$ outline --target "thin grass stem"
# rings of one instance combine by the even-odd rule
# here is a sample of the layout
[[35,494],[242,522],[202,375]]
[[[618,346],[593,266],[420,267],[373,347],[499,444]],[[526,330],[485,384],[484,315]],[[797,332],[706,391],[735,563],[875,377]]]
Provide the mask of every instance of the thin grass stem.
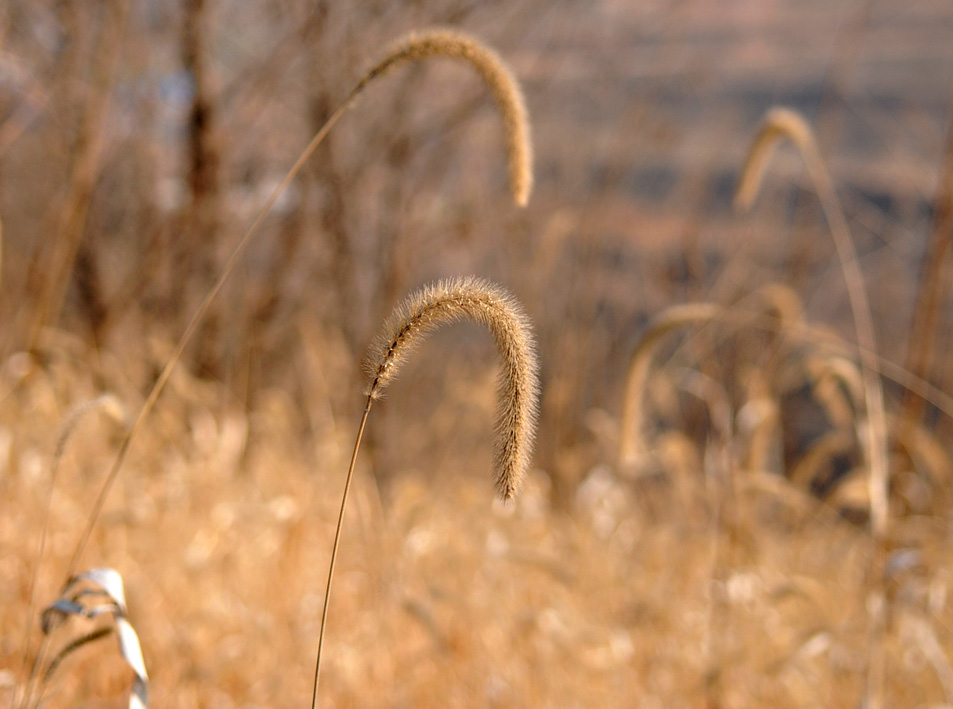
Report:
[[373,395],[369,395],[362,415],[345,482],[330,560],[325,594],[320,625],[318,647],[316,659],[313,686],[312,709],[316,709],[320,669],[333,577],[343,525],[343,520],[359,449],[361,444],[369,413],[374,399]]
[[800,152],[815,188],[831,233],[846,285],[858,341],[869,428],[866,438],[867,461],[870,468],[869,485],[871,528],[873,551],[870,573],[874,589],[869,600],[871,641],[866,696],[868,709],[879,709],[883,706],[884,668],[885,599],[883,591],[887,532],[889,517],[889,485],[887,465],[887,426],[882,383],[877,373],[876,344],[872,315],[857,255],[843,209],[837,196],[833,181],[818,148],[809,124],[801,115],[791,109],[775,108],[768,112],[749,152],[737,192],[736,205],[746,209],[756,196],[769,156],[779,138],[784,137],[793,142]]
[[317,133],[279,184],[273,191],[242,238],[234,248],[218,278],[190,321],[154,385],[128,433],[121,443],[117,456],[104,481],[93,506],[85,528],[69,563],[66,578],[74,574],[110,491],[120,471],[132,441],[155,404],[185,349],[255,234],[278,199],[337,122],[373,80],[401,61],[443,54],[464,59],[472,63],[494,93],[507,127],[507,144],[514,198],[520,206],[528,200],[532,185],[531,163],[532,155],[527,119],[521,91],[505,65],[494,53],[475,39],[441,30],[434,30],[417,36],[413,35],[395,45],[395,49],[365,74]]

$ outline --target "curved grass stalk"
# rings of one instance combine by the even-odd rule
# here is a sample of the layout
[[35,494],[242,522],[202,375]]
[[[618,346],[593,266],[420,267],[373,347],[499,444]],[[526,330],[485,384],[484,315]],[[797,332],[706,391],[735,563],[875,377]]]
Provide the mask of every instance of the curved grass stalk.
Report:
[[522,309],[512,296],[486,281],[471,277],[443,281],[415,292],[402,303],[385,323],[377,342],[365,364],[371,382],[348,469],[333,543],[320,627],[313,688],[312,709],[316,707],[322,653],[332,584],[346,506],[357,457],[372,404],[395,377],[410,353],[429,332],[445,324],[464,319],[470,319],[487,327],[493,335],[503,367],[498,380],[498,407],[495,425],[496,441],[494,464],[496,488],[501,499],[508,502],[517,494],[530,460],[538,405],[538,369],[530,324]]
[[829,419],[835,427],[844,428],[852,427],[856,429],[859,440],[863,441],[866,418],[858,415],[862,409],[864,400],[863,379],[859,368],[852,359],[840,356],[827,354],[807,357],[805,363],[806,378],[810,381],[813,397],[824,409]]
[[[719,319],[732,319],[731,311],[719,305],[707,303],[688,303],[668,308],[656,317],[642,336],[631,358],[627,373],[620,427],[620,436],[618,457],[621,464],[632,464],[646,451],[641,436],[644,416],[642,395],[646,387],[655,349],[664,337],[675,330],[685,326],[706,324]],[[800,300],[791,289],[781,284],[768,284],[751,295],[759,302],[761,310],[783,326],[789,323],[799,323],[803,320]]]
[[871,665],[868,675],[867,704],[871,709],[880,709],[883,703],[884,664],[882,634],[885,621],[883,608],[882,577],[889,513],[887,454],[887,425],[882,386],[877,370],[876,345],[872,316],[856,252],[845,216],[832,181],[808,123],[799,113],[787,108],[773,108],[766,115],[745,161],[735,200],[736,208],[748,210],[757,195],[770,155],[780,139],[785,138],[793,142],[800,152],[815,188],[831,232],[846,285],[858,341],[865,399],[870,429],[865,441],[870,474],[869,481],[871,528],[875,549],[872,579],[882,590],[871,603],[871,632],[879,638],[871,642],[877,650],[872,652]]
[[769,283],[757,289],[752,295],[755,299],[759,301],[765,314],[769,315],[776,319],[781,327],[793,323],[800,323],[804,321],[803,306],[799,297],[790,287],[781,283]]
[[511,193],[516,204],[523,207],[527,204],[532,190],[532,145],[530,136],[528,115],[522,90],[510,70],[497,53],[472,36],[448,29],[435,29],[420,33],[413,33],[391,45],[381,60],[369,69],[351,92],[348,101],[352,100],[369,84],[392,68],[405,62],[440,56],[468,61],[492,93],[503,121]]
[[196,311],[157,379],[124,439],[95,501],[86,526],[70,562],[66,576],[73,576],[112,486],[119,473],[132,442],[161,394],[182,354],[251,241],[276,202],[334,126],[368,86],[389,69],[403,62],[440,55],[467,60],[483,78],[495,96],[506,126],[508,154],[514,199],[521,205],[528,200],[532,186],[531,173],[532,153],[527,115],[519,86],[506,66],[493,51],[474,38],[446,30],[432,30],[411,35],[397,42],[386,56],[363,75],[353,89],[318,131],[280,183],[276,187],[230,255],[220,275]]
[[723,315],[723,309],[715,304],[695,303],[670,307],[662,312],[651,324],[640,340],[632,357],[628,369],[625,388],[621,421],[619,460],[625,464],[635,462],[643,452],[642,431],[644,412],[642,395],[645,389],[652,363],[652,358],[656,348],[665,336],[683,326],[708,323]]
[[810,490],[813,482],[819,478],[819,474],[823,468],[831,462],[836,456],[846,454],[855,449],[855,441],[852,432],[836,429],[820,437],[807,451],[794,466],[789,476],[791,482],[796,488]]

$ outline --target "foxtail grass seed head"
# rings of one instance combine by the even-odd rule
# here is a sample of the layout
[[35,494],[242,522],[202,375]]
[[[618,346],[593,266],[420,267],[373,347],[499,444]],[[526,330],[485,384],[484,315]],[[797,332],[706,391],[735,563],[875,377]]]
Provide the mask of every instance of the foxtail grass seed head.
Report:
[[735,210],[743,213],[750,209],[758,194],[771,153],[781,138],[787,138],[796,145],[804,153],[810,153],[814,148],[813,134],[805,119],[798,113],[785,107],[775,107],[768,111],[746,157],[742,170],[734,201]]
[[460,59],[470,63],[492,93],[503,121],[511,192],[517,206],[526,206],[533,188],[532,166],[533,158],[528,115],[522,90],[510,70],[497,53],[472,36],[446,29],[435,29],[412,33],[397,41],[385,52],[384,57],[369,69],[351,92],[349,100],[353,99],[369,84],[392,68],[403,63],[438,56]]
[[883,706],[884,651],[883,644],[886,619],[884,614],[882,561],[886,554],[885,549],[890,512],[887,448],[887,426],[882,384],[878,368],[875,332],[864,279],[846,217],[836,193],[834,184],[808,122],[799,114],[787,108],[774,108],[768,112],[746,160],[736,199],[736,206],[745,209],[753,203],[769,156],[779,137],[786,137],[797,146],[806,165],[829,226],[847,288],[861,357],[861,367],[869,425],[865,448],[869,470],[869,494],[870,528],[877,549],[872,576],[876,580],[870,591],[871,601],[868,605],[871,636],[879,639],[871,644],[871,653],[868,659],[865,705],[875,709]]
[[366,369],[372,381],[367,394],[373,399],[392,381],[409,354],[429,332],[442,325],[464,319],[471,319],[487,327],[494,337],[502,364],[498,387],[498,405],[495,429],[497,439],[494,462],[497,491],[502,499],[510,500],[518,491],[531,457],[538,402],[538,368],[530,324],[521,307],[513,297],[498,287],[478,278],[469,277],[442,281],[415,292],[400,305],[386,322],[377,343],[366,361]]
[[67,414],[62,425],[56,444],[54,459],[58,461],[63,455],[67,444],[81,420],[85,418],[87,414],[98,411],[102,413],[110,419],[124,428],[128,428],[130,424],[130,415],[124,403],[116,396],[110,393],[106,393],[93,399],[85,401],[72,408]]
[[645,449],[641,428],[644,417],[643,393],[646,388],[656,347],[665,336],[683,326],[708,323],[722,315],[723,311],[719,306],[701,303],[672,306],[656,317],[640,340],[631,358],[627,373],[620,428],[619,462],[627,466],[636,462]]

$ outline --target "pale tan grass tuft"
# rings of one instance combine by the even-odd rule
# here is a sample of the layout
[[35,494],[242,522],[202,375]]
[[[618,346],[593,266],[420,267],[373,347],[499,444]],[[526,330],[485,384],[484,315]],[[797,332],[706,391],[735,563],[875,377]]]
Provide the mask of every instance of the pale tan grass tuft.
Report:
[[347,501],[357,457],[372,404],[395,376],[411,351],[421,343],[427,333],[442,325],[468,318],[486,326],[494,337],[502,364],[498,387],[497,436],[494,465],[497,491],[504,502],[512,499],[519,490],[529,463],[534,436],[539,393],[538,368],[530,323],[520,306],[513,297],[495,285],[475,277],[444,280],[415,292],[399,305],[383,327],[377,343],[364,363],[371,381],[347,473],[332,549],[321,621],[313,687],[312,709],[316,707],[322,652],[333,578]]
[[351,92],[348,101],[353,100],[369,84],[392,68],[406,62],[437,56],[459,59],[469,62],[492,93],[503,120],[511,191],[516,205],[525,206],[528,202],[533,186],[532,165],[532,148],[528,115],[523,94],[511,71],[497,53],[472,36],[447,29],[433,29],[425,32],[413,33],[397,41],[384,53],[384,57],[368,70]]

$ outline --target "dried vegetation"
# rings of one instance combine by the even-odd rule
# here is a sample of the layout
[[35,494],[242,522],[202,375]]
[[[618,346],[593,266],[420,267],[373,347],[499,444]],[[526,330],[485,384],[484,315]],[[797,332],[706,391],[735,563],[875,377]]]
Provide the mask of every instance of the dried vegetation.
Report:
[[[947,291],[953,163],[949,118],[950,10],[928,3],[848,10],[769,0],[756,16],[693,4],[434,3],[206,2],[12,0],[0,9],[0,522],[0,707],[69,706],[249,707],[316,706],[811,707],[953,706],[953,447],[953,371],[948,362],[953,304]],[[761,43],[769,27],[785,41]]]

